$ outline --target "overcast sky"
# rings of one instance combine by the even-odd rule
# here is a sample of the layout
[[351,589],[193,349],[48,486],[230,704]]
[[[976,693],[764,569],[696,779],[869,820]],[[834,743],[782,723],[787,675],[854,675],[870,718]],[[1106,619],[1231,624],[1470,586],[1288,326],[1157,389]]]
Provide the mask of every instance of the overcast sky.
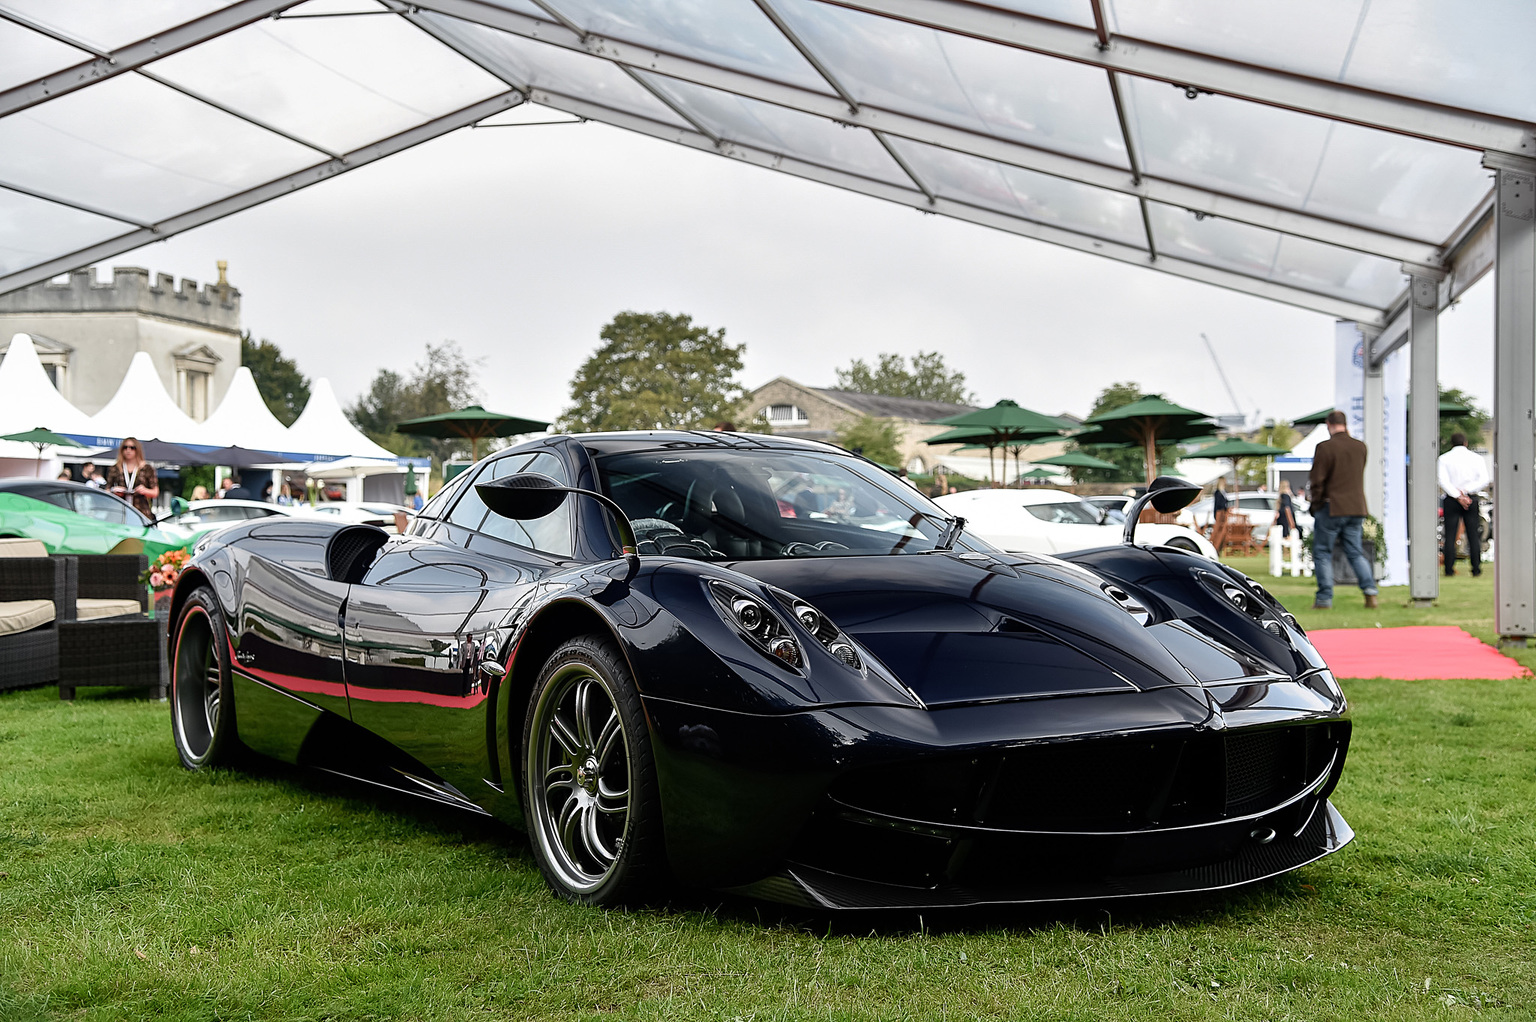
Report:
[[[201,280],[215,277],[214,261],[227,258],[249,330],[276,343],[311,377],[329,377],[344,403],[355,399],[380,367],[408,371],[428,343],[454,338],[471,357],[483,358],[482,388],[488,408],[551,419],[567,405],[572,372],[596,347],[601,326],[622,310],[684,312],[746,347],[744,382],[750,388],[782,375],[812,386],[833,386],[837,367],[882,353],[939,349],[987,405],[1005,396],[1042,412],[1086,414],[1097,392],[1114,381],[1130,381],[1211,415],[1234,410],[1199,335],[1210,335],[1244,412],[1285,419],[1332,404],[1332,320],[1325,316],[902,207],[588,122],[578,125],[464,130],[306,190],[110,261]],[[1492,283],[1487,277],[1441,318],[1441,380],[1492,406]]]

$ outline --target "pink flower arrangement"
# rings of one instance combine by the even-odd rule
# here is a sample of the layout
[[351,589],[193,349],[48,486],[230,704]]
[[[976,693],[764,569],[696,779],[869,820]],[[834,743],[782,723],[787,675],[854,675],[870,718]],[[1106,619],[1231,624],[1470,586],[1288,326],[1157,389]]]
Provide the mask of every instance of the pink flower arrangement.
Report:
[[174,589],[182,571],[191,557],[185,549],[175,549],[166,552],[155,559],[140,580],[155,591]]

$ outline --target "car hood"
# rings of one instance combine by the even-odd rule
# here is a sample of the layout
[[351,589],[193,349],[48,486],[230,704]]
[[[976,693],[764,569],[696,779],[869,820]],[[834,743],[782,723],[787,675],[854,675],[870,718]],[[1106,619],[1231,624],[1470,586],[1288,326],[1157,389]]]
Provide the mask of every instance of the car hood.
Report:
[[1100,692],[1121,692],[1200,684],[1146,621],[1105,591],[1115,587],[1082,568],[1048,557],[956,552],[874,557],[831,557],[735,562],[729,567],[808,600],[873,654],[930,706]]

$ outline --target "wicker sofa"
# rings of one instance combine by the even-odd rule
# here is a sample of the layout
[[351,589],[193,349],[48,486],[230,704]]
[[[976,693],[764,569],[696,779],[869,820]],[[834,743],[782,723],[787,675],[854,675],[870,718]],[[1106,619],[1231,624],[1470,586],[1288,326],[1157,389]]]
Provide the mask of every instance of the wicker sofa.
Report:
[[27,539],[0,539],[0,690],[37,686],[54,682],[59,677],[59,616],[74,605],[74,573],[66,558],[51,558],[40,541]]
[[[78,686],[145,686],[163,699],[168,681],[163,624],[148,615],[149,595],[140,579],[149,563],[142,553],[51,557],[37,540],[0,539],[0,608],[14,604],[15,621],[33,626],[0,636],[0,688],[15,688],[57,682],[61,699],[72,699]],[[22,617],[31,613],[37,621]]]

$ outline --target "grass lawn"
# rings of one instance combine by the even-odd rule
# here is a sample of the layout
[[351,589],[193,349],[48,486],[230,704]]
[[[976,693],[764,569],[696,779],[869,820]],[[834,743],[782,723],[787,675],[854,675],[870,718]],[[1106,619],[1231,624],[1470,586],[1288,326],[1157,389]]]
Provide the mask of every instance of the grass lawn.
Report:
[[[1345,682],[1356,720],[1354,747],[1335,801],[1360,835],[1347,850],[1284,878],[1227,894],[1040,911],[831,918],[699,894],[636,913],[582,910],[549,897],[517,831],[276,766],[189,775],[176,765],[166,705],[110,690],[85,690],[74,705],[45,690],[0,695],[0,1020],[473,1019],[946,1019],[1533,1019],[1536,1010],[1536,685],[1531,681]],[[1447,579],[1440,608],[1413,611],[1398,590],[1385,590],[1379,612],[1358,610],[1358,593],[1339,591],[1333,612],[1310,612],[1311,583],[1258,576],[1310,627],[1451,622],[1491,639],[1491,577]]]

